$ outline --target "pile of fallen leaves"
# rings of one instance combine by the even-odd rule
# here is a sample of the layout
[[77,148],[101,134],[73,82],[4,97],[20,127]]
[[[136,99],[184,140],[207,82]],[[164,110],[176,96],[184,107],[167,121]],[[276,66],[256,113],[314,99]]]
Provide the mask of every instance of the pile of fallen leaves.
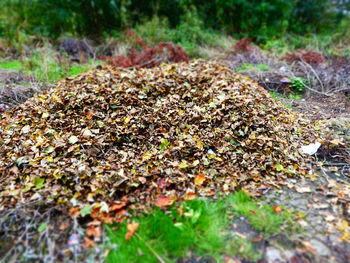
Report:
[[189,199],[199,196],[210,196],[220,192],[229,192],[248,185],[254,185],[256,191],[282,183],[287,176],[306,173],[305,158],[299,151],[300,146],[314,141],[316,137],[308,123],[273,100],[265,90],[241,75],[235,75],[227,68],[216,63],[198,60],[190,63],[168,64],[149,69],[129,69],[105,67],[59,82],[57,86],[42,93],[5,113],[0,121],[0,210],[18,203],[42,198],[74,207],[83,215],[96,211],[105,212],[117,211],[129,204],[140,207],[149,204],[165,206],[178,199]]

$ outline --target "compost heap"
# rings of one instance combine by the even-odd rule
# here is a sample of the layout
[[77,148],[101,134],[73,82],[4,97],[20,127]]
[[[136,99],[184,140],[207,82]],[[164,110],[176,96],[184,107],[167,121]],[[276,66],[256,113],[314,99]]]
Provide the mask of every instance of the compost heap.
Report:
[[314,142],[316,138],[309,124],[279,104],[262,88],[243,76],[234,74],[227,68],[213,62],[197,60],[188,63],[162,65],[151,69],[127,69],[104,67],[59,82],[57,86],[30,99],[23,104],[12,109],[2,116],[0,130],[0,205],[1,209],[29,200],[44,199],[79,207],[88,205],[106,211],[122,202],[141,206],[149,204],[167,205],[178,199],[190,199],[196,196],[209,196],[219,192],[227,192],[253,184],[256,191],[280,184],[290,175],[305,173],[305,158],[299,151],[300,146]]

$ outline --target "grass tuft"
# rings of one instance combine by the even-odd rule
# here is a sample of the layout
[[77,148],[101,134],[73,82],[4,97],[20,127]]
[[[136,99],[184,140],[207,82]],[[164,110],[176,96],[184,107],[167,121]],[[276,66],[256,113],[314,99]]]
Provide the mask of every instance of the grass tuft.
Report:
[[0,69],[4,69],[9,70],[17,71],[21,70],[22,66],[22,63],[19,61],[2,61],[4,62],[0,62]]
[[229,196],[228,201],[232,206],[233,210],[240,215],[242,215],[247,218],[251,226],[257,230],[262,232],[266,235],[279,232],[281,227],[286,219],[275,212],[271,206],[265,205],[262,206],[252,200],[248,195],[243,192],[240,192],[235,195]]
[[107,262],[133,262],[137,263],[160,262],[174,262],[180,258],[187,258],[192,255],[213,258],[217,262],[222,262],[224,256],[241,257],[251,261],[258,261],[262,256],[256,251],[250,239],[235,234],[230,230],[232,223],[232,215],[246,217],[251,226],[265,235],[279,232],[290,216],[289,214],[277,214],[271,207],[266,205],[262,206],[242,191],[219,200],[213,200],[199,199],[185,202],[180,206],[174,206],[166,211],[156,208],[149,213],[129,219],[139,223],[139,228],[129,241],[124,240],[127,232],[127,221],[120,225],[106,225],[106,231],[112,248],[107,258]]

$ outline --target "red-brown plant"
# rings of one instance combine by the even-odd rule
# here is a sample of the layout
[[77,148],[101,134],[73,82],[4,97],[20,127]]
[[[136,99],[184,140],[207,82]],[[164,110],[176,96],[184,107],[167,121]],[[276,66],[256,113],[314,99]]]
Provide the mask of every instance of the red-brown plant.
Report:
[[128,42],[130,43],[134,43],[139,46],[142,47],[146,47],[147,45],[146,41],[143,39],[133,31],[129,29],[124,32],[124,35],[128,38]]
[[252,49],[251,43],[252,39],[247,37],[241,39],[235,44],[233,48],[235,52],[250,52]]
[[132,31],[127,31],[126,34],[127,36],[132,38],[137,45],[141,47],[140,51],[133,48],[128,56],[120,56],[116,57],[106,56],[100,56],[100,59],[106,61],[110,64],[119,67],[141,67],[150,68],[159,65],[164,62],[188,62],[189,60],[188,56],[185,52],[181,47],[169,42],[163,42],[153,47],[148,47],[143,39]]
[[291,63],[302,61],[308,63],[308,64],[317,65],[324,63],[326,60],[324,56],[320,53],[315,51],[310,51],[296,50],[296,51],[289,53],[281,59]]

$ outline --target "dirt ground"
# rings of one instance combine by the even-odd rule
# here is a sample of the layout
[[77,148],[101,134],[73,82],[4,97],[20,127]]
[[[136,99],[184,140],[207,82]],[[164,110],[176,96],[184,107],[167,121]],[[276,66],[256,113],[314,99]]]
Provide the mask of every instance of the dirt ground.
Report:
[[[269,189],[264,196],[264,202],[273,205],[281,205],[300,213],[301,217],[298,223],[302,226],[303,230],[302,234],[281,237],[278,239],[266,240],[265,246],[262,250],[264,257],[263,262],[273,263],[278,262],[334,262],[345,263],[350,262],[349,224],[350,220],[350,99],[344,94],[335,94],[331,96],[314,96],[301,100],[281,99],[285,103],[292,106],[293,110],[300,112],[308,118],[319,121],[321,127],[325,132],[328,142],[321,147],[316,155],[312,173],[302,180],[290,179],[282,189]],[[289,248],[282,243],[289,244]]]

